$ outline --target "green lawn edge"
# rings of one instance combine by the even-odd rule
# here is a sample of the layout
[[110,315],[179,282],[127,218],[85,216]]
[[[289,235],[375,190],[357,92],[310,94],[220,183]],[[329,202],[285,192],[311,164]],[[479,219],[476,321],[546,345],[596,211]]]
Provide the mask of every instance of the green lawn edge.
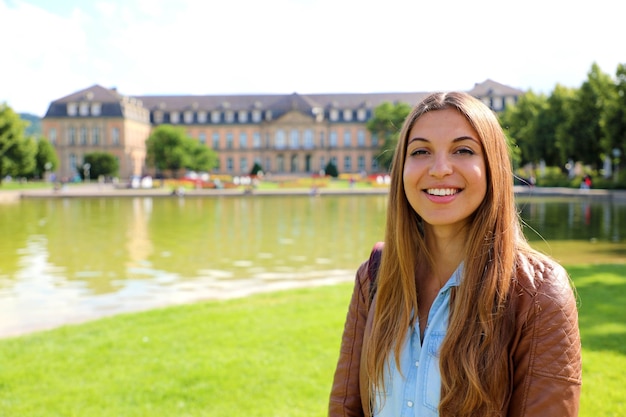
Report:
[[[210,301],[119,315],[82,324],[0,340],[0,416],[134,416],[326,416],[327,402],[352,286],[346,284],[282,291],[223,301]],[[567,267],[577,290],[581,334],[583,343],[583,386],[580,417],[625,416],[626,409],[626,265],[583,265]]]

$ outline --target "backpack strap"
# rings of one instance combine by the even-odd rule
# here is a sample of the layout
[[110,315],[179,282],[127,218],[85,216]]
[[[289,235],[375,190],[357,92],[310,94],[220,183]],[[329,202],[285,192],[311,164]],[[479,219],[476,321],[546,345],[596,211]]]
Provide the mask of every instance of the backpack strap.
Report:
[[368,272],[370,284],[369,289],[369,304],[371,305],[377,289],[377,277],[382,255],[382,250],[384,246],[384,242],[377,242],[374,246],[371,252],[368,264]]

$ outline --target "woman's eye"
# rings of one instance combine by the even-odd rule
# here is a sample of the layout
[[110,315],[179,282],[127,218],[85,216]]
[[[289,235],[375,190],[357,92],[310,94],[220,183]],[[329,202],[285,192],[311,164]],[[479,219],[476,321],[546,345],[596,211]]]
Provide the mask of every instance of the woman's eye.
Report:
[[411,156],[424,155],[428,153],[428,151],[424,149],[415,149],[410,152],[410,154]]
[[457,150],[456,153],[461,154],[470,155],[474,155],[475,153],[472,149],[468,148],[461,148]]

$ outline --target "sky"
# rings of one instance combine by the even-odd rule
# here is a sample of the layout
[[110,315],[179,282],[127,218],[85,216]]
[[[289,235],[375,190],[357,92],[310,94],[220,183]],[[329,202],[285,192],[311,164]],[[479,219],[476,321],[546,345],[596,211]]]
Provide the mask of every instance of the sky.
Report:
[[520,89],[549,94],[557,84],[580,88],[594,62],[606,73],[614,77],[618,64],[626,64],[626,35],[623,30],[624,5],[615,0],[528,0],[520,3],[497,0],[263,0],[0,0],[0,38],[3,42],[0,64],[0,100],[17,112],[44,116],[51,102],[96,84],[109,88],[114,87],[123,95],[283,94],[405,92],[468,90],[486,78]]

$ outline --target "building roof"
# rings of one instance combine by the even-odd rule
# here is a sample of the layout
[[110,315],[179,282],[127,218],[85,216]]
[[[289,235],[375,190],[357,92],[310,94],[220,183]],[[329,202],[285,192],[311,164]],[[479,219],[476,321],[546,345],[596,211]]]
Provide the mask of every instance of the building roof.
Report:
[[[119,115],[120,109],[106,104],[118,104],[125,100],[133,100],[151,112],[160,110],[164,112],[178,111],[183,112],[188,110],[209,112],[215,110],[223,111],[230,110],[234,111],[259,109],[264,110],[271,110],[275,117],[294,109],[306,114],[313,114],[320,109],[326,111],[330,109],[373,109],[384,102],[416,104],[431,92],[344,93],[300,94],[295,92],[291,94],[245,94],[223,95],[158,95],[124,96],[118,92],[116,88],[106,88],[99,85],[93,85],[52,102],[45,117],[66,116],[66,104],[72,102],[78,103],[88,101],[103,103],[102,116]],[[481,83],[478,83],[468,92],[476,97],[513,95],[519,97],[524,91],[498,83],[489,79]],[[114,112],[109,114],[108,110]]]

